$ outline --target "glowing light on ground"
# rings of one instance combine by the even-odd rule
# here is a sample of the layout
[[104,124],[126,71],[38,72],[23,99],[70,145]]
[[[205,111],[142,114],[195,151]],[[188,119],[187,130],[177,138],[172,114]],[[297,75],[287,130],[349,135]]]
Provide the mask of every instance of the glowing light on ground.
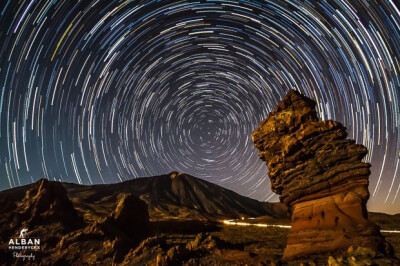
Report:
[[[223,223],[226,225],[241,226],[247,226],[266,227],[273,227],[289,229],[292,227],[289,225],[272,224],[260,223],[251,223],[242,221],[245,219],[243,219],[238,221],[233,219],[229,220],[223,220]],[[400,233],[400,230],[382,230],[384,229],[380,230],[381,233]],[[246,218],[254,220],[256,218]]]

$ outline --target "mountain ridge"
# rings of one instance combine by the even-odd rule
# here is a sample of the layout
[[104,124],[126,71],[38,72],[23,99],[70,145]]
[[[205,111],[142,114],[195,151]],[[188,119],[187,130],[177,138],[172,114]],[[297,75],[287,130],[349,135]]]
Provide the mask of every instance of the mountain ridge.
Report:
[[[279,203],[262,202],[242,196],[235,192],[212,183],[189,175],[177,172],[172,172],[168,174],[151,177],[142,177],[112,184],[103,184],[88,186],[84,186],[71,183],[63,183],[67,190],[69,196],[75,205],[79,206],[94,200],[98,202],[106,205],[115,200],[119,196],[114,192],[123,193],[131,193],[146,202],[149,208],[150,218],[155,219],[169,218],[172,219],[193,219],[226,218],[253,217],[267,215],[278,218],[288,217],[286,208]],[[92,191],[96,191],[99,194],[96,197]]]

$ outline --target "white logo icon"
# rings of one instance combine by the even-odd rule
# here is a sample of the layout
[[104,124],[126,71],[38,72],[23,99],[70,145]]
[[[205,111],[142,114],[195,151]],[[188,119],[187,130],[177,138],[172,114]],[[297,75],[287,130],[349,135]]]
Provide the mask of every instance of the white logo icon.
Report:
[[21,238],[25,238],[27,234],[28,230],[29,229],[25,228],[21,230],[20,233],[19,237]]

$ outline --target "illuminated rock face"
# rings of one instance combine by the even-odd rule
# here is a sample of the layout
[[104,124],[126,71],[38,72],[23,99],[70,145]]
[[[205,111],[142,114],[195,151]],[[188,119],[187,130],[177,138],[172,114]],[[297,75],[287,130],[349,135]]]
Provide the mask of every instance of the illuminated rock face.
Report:
[[252,139],[260,154],[260,158],[266,162],[273,192],[281,195],[280,200],[291,208],[292,214],[291,229],[284,254],[284,258],[298,257],[317,253],[330,252],[361,247],[365,247],[384,254],[390,253],[391,248],[381,235],[378,227],[367,220],[367,213],[366,204],[369,197],[368,182],[370,164],[361,161],[368,151],[364,146],[356,144],[354,140],[346,139],[347,135],[346,128],[341,124],[331,120],[319,121],[315,109],[315,102],[295,91],[290,91],[284,98],[252,134]]

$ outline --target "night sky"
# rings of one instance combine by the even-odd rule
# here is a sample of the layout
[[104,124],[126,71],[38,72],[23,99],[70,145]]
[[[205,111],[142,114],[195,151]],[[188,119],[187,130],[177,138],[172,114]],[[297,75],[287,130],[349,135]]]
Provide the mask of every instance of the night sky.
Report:
[[339,121],[347,127],[349,136],[370,150],[365,160],[371,163],[369,208],[373,211],[400,212],[400,172],[399,167],[400,131],[400,4],[394,0],[366,1],[289,1],[151,1],[1,0],[0,8],[0,190],[35,182],[41,178],[84,184],[113,183],[138,177],[165,174],[175,170],[191,174],[259,200],[278,201],[278,196],[271,192],[266,166],[258,157],[258,152],[251,142],[251,133],[290,89],[294,89],[317,101],[319,118]]

